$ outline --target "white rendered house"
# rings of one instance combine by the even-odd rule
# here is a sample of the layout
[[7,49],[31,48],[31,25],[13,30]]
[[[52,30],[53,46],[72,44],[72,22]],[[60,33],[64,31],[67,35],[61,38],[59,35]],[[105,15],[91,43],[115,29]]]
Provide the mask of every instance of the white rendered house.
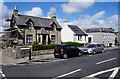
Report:
[[[92,39],[92,36],[88,36],[85,31],[81,28],[75,25],[69,25],[68,21],[65,19],[61,32],[61,36],[62,42],[73,42],[84,43],[88,43],[88,37],[91,37]],[[91,41],[92,41],[92,40],[91,39]]]
[[93,41],[90,43],[95,43],[104,44],[106,46],[110,46],[110,45],[114,46],[115,44],[115,40],[116,36],[113,31],[107,28],[93,28],[89,29],[85,29],[85,30],[89,37],[90,35],[93,36]]

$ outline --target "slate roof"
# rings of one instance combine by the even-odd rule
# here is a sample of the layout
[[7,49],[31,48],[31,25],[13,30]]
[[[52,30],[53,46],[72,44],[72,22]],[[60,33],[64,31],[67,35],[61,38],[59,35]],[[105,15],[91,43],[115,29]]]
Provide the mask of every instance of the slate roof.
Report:
[[34,23],[34,26],[39,27],[52,27],[50,26],[53,22],[56,23],[57,27],[57,28],[61,28],[61,27],[57,21],[53,21],[53,19],[44,18],[31,16],[25,15],[20,15],[20,14],[17,16],[15,16],[15,20],[17,25],[26,25],[24,26],[28,25],[25,23],[30,20]]
[[87,35],[84,31],[77,26],[75,25],[68,25],[69,28],[77,35]]
[[37,34],[47,34],[45,35],[50,34],[45,30],[44,26],[43,28],[41,28],[40,32],[39,30]]
[[107,28],[103,28],[99,27],[101,28],[94,28],[88,29],[84,29],[87,33],[100,32],[111,33],[115,33],[113,31]]
[[0,36],[0,41],[7,40],[10,38],[10,32],[5,33],[4,35]]

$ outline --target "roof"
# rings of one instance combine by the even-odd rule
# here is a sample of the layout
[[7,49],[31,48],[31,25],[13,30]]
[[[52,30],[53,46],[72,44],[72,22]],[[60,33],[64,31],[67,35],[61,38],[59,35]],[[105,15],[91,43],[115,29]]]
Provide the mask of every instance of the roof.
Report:
[[87,35],[84,31],[77,26],[75,25],[68,25],[69,28],[77,35]]
[[43,28],[41,28],[40,32],[39,30],[37,34],[50,34],[45,30],[44,26]]
[[4,35],[0,36],[0,41],[3,40],[7,40],[10,36],[10,32],[5,33]]
[[28,25],[25,23],[30,20],[34,23],[34,26],[40,27],[44,27],[42,26],[47,27],[52,27],[50,26],[52,23],[56,23],[57,27],[57,28],[61,28],[61,27],[58,22],[53,20],[54,19],[44,18],[38,17],[25,15],[20,15],[20,14],[17,16],[15,16],[15,20],[17,25],[26,25],[24,26]]
[[103,28],[99,27],[101,28],[96,28],[86,29],[84,30],[88,33],[99,32],[111,33],[115,33],[113,31],[108,28]]

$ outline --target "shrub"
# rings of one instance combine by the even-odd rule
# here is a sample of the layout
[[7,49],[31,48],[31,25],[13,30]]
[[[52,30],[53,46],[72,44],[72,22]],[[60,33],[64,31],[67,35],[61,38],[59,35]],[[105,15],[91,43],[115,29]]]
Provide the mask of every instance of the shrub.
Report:
[[5,46],[5,44],[4,43],[0,43],[0,48],[4,48]]
[[48,45],[44,44],[33,44],[32,47],[33,45],[33,49],[34,51],[39,50],[52,49],[54,49],[57,45],[61,45],[59,44],[46,44]]
[[40,44],[36,41],[34,41],[33,44]]
[[62,44],[73,45],[77,47],[80,47],[85,45],[83,43],[71,42],[65,42]]

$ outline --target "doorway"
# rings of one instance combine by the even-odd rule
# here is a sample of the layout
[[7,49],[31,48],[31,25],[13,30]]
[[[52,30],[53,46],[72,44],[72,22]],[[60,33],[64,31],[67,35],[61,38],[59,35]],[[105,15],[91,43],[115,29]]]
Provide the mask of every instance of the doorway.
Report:
[[43,44],[46,44],[46,35],[43,35]]
[[88,38],[88,43],[91,43],[91,37]]

